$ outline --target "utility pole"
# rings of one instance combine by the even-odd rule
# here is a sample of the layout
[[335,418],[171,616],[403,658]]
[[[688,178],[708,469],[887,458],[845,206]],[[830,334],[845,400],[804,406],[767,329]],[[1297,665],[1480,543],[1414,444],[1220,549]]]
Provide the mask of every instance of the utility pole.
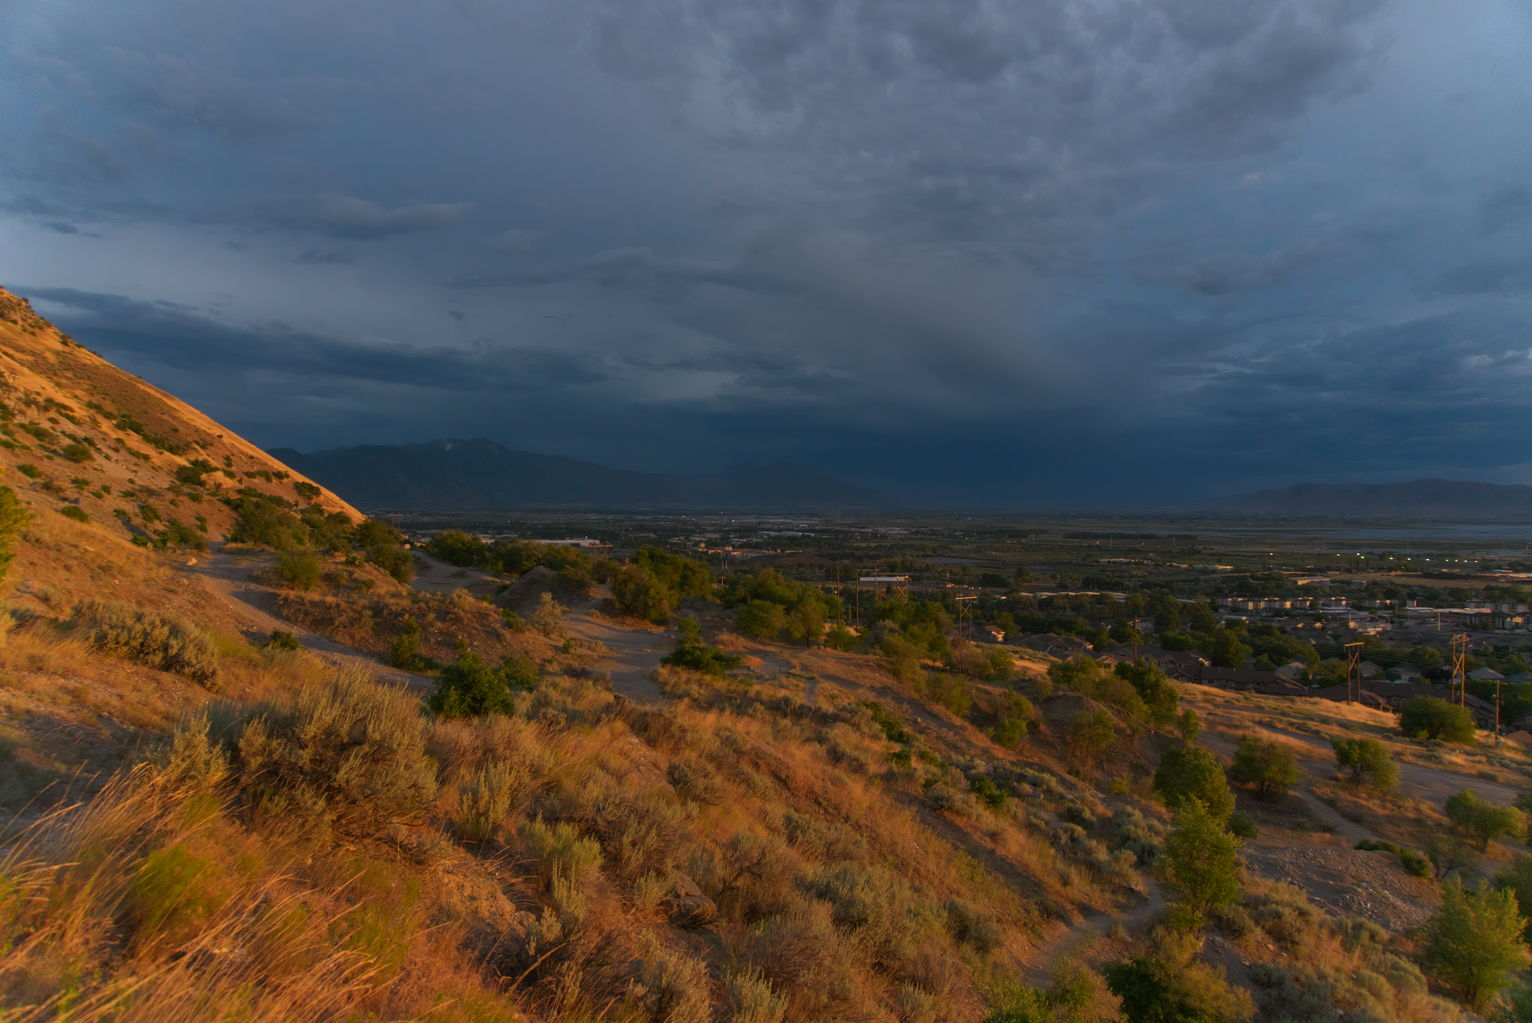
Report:
[[1494,737],[1496,746],[1500,746],[1501,720],[1501,691],[1502,679],[1496,678],[1495,718]]
[[1458,690],[1458,701],[1460,705],[1466,707],[1466,664],[1469,641],[1469,636],[1465,633],[1453,634],[1450,643],[1454,682]]
[[[1347,654],[1347,703],[1360,702],[1361,694],[1361,677],[1360,662],[1364,643],[1360,642],[1346,643],[1344,647]],[[1355,696],[1353,699],[1353,686],[1355,691]]]

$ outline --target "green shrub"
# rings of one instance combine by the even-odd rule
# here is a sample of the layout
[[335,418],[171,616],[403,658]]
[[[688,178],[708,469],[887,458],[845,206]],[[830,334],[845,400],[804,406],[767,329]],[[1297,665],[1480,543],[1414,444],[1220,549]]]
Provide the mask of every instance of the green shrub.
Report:
[[1338,738],[1332,740],[1337,769],[1350,772],[1353,782],[1368,785],[1381,794],[1392,790],[1398,780],[1399,770],[1387,746],[1378,740],[1370,738]]
[[35,464],[27,463],[21,463],[16,465],[16,470],[29,479],[36,479],[40,477],[41,473]]
[[601,848],[597,841],[583,836],[577,826],[568,822],[559,822],[551,826],[541,818],[526,821],[518,828],[518,836],[527,855],[534,862],[539,874],[550,888],[560,881],[579,885],[601,868],[602,858]]
[[1067,960],[1056,969],[1052,985],[1046,990],[1022,984],[1004,986],[996,993],[994,1010],[985,1018],[984,1023],[1091,1023],[1116,1018],[1116,1014],[1102,1005],[1113,1000],[1106,992],[1101,978],[1085,967]]
[[1223,820],[1211,814],[1198,799],[1187,800],[1176,813],[1175,826],[1167,837],[1157,867],[1160,881],[1174,901],[1199,921],[1210,912],[1236,903],[1240,897],[1238,840],[1225,829]]
[[1230,987],[1225,977],[1213,967],[1195,960],[1183,950],[1160,948],[1150,955],[1135,957],[1105,966],[1104,973],[1110,990],[1121,999],[1122,1020],[1128,1023],[1231,1023],[1250,1019],[1254,1012],[1253,1001],[1247,992]]
[[389,665],[406,671],[417,672],[433,670],[437,663],[421,654],[422,633],[420,623],[412,618],[406,621],[404,631],[392,640],[385,657],[385,662]]
[[1066,741],[1072,754],[1079,759],[1092,763],[1099,759],[1117,740],[1117,726],[1110,714],[1100,707],[1087,707],[1080,710],[1069,719],[1066,726]]
[[210,462],[204,459],[198,458],[184,465],[178,467],[173,474],[175,481],[186,486],[195,487],[201,486],[205,475],[212,472],[217,468]]
[[733,1023],[784,1023],[788,1006],[784,999],[776,993],[771,983],[760,970],[752,968],[740,968],[728,972],[724,979],[725,999]]
[[993,779],[983,774],[975,774],[969,778],[969,789],[981,802],[990,807],[996,809],[1004,805],[1007,799],[1007,794],[997,786]]
[[1436,739],[1459,744],[1472,744],[1475,736],[1475,725],[1471,714],[1464,708],[1437,697],[1421,696],[1403,701],[1399,706],[1398,719],[1401,733],[1419,739]]
[[1003,942],[1003,932],[996,918],[973,903],[960,899],[951,899],[945,905],[948,927],[954,939],[982,954],[987,954],[998,948]]
[[284,706],[267,708],[244,727],[237,740],[236,755],[239,780],[255,807],[266,812],[291,812],[354,836],[377,834],[393,824],[420,822],[437,795],[436,764],[426,753],[424,724],[415,699],[360,675],[343,674],[328,683],[307,685]]
[[1394,854],[1406,872],[1418,877],[1432,877],[1433,867],[1430,858],[1422,852],[1387,841],[1367,839],[1358,842],[1355,848],[1364,851],[1385,851]]
[[707,645],[702,641],[700,627],[694,617],[688,615],[681,618],[678,624],[678,640],[674,649],[662,659],[662,663],[692,670],[715,676],[721,676],[740,665],[743,659],[740,655],[732,654]]
[[787,625],[787,616],[786,609],[778,604],[764,600],[752,600],[738,608],[735,615],[735,625],[743,635],[756,640],[767,641],[776,640]]
[[491,714],[512,714],[515,707],[514,692],[535,689],[538,682],[537,667],[525,659],[509,659],[499,668],[492,668],[474,653],[463,651],[454,663],[443,668],[435,689],[427,701],[432,712],[444,717],[476,717]]
[[71,442],[60,448],[59,454],[67,460],[76,463],[84,463],[93,460],[94,454],[89,446],[80,442]]
[[1233,810],[1234,800],[1221,765],[1211,752],[1199,746],[1178,743],[1164,750],[1153,780],[1153,790],[1165,805],[1174,810],[1194,799],[1199,801],[1216,817],[1226,820]]
[[267,495],[248,490],[230,503],[237,518],[229,535],[229,541],[269,547],[280,551],[300,549],[308,543],[308,531],[303,522],[283,503]]
[[1486,851],[1490,841],[1503,837],[1520,837],[1525,826],[1522,813],[1514,807],[1497,805],[1481,799],[1471,789],[1463,789],[1447,799],[1444,807],[1447,818],[1463,833],[1474,840],[1481,852]]
[[85,510],[77,505],[69,504],[62,506],[59,510],[60,514],[67,518],[80,522],[89,522],[89,517]]
[[[1532,855],[1519,854],[1507,867],[1494,876],[1494,884],[1499,888],[1510,891],[1516,899],[1519,910],[1523,916],[1532,919]],[[1532,924],[1529,924],[1523,936],[1532,939]]]
[[273,629],[262,645],[266,648],[279,651],[296,651],[302,649],[302,644],[292,632],[280,629]]
[[206,550],[207,541],[204,535],[194,527],[173,519],[167,522],[159,537],[160,543],[167,547]]
[[290,588],[305,591],[310,590],[319,583],[323,572],[323,564],[317,555],[309,551],[287,551],[278,556],[272,568],[272,574],[279,583]]
[[1521,936],[1527,922],[1521,915],[1513,892],[1486,887],[1473,891],[1465,890],[1459,878],[1454,878],[1444,887],[1442,909],[1428,922],[1422,950],[1422,963],[1435,978],[1456,991],[1476,1009],[1481,1009],[1500,990],[1511,984],[1511,972],[1527,967],[1529,955]]
[[455,823],[460,834],[469,842],[483,842],[497,835],[508,819],[523,779],[521,774],[509,763],[499,761],[482,766],[459,785],[458,810]]
[[413,578],[414,572],[413,558],[408,551],[396,546],[389,546],[380,544],[366,548],[366,560],[379,568],[400,583],[408,584]]
[[1299,771],[1292,754],[1276,743],[1245,735],[1240,740],[1228,772],[1229,778],[1237,784],[1254,786],[1258,795],[1264,798],[1284,792],[1299,780]]
[[646,933],[640,941],[635,971],[627,986],[625,1001],[643,1014],[637,1018],[668,1023],[710,1023],[714,1018],[711,1006],[711,992],[707,968],[703,961],[663,945],[654,935]]
[[211,639],[202,631],[180,620],[120,603],[91,600],[81,602],[73,609],[71,624],[92,648],[111,655],[129,658],[157,669],[177,673],[210,688],[214,687],[218,674],[216,649]]

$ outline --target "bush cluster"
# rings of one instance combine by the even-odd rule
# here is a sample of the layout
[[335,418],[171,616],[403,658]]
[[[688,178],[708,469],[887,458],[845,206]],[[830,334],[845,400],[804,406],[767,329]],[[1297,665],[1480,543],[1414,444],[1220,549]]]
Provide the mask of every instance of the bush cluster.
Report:
[[89,600],[76,604],[70,624],[80,632],[90,646],[104,653],[129,658],[157,669],[177,673],[210,688],[215,686],[219,673],[216,649],[207,634],[179,619],[116,602]]

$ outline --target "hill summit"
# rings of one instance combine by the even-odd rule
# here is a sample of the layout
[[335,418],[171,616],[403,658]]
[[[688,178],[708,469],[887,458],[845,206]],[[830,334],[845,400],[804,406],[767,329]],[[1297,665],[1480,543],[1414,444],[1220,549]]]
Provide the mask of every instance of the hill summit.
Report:
[[[183,532],[200,545],[227,539],[236,524],[234,505],[243,495],[354,522],[362,517],[351,505],[194,408],[93,353],[35,313],[28,302],[0,288],[0,474],[34,512],[31,530],[50,539],[67,523],[72,531],[81,526],[94,546],[172,547]],[[90,570],[86,564],[58,564],[51,573]],[[37,546],[19,551],[23,572]]]

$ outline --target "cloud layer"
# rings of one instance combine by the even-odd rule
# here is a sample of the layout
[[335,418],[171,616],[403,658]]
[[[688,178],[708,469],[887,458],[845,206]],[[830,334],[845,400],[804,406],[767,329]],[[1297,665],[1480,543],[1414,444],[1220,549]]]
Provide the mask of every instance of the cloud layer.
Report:
[[1532,454],[1522,419],[1532,362],[1532,132],[1521,104],[1532,77],[1516,45],[1532,28],[1524,4],[1493,0],[1454,14],[1427,0],[1116,0],[1007,4],[992,0],[577,1],[538,12],[474,0],[444,6],[279,0],[248,10],[170,0],[102,8],[79,0],[31,0],[0,14],[0,273],[82,339],[271,445],[314,446],[480,433],[526,448],[666,470],[786,457],[880,485],[1015,505],[1190,497],[1297,479],[1392,478],[1428,472],[1518,480]]

